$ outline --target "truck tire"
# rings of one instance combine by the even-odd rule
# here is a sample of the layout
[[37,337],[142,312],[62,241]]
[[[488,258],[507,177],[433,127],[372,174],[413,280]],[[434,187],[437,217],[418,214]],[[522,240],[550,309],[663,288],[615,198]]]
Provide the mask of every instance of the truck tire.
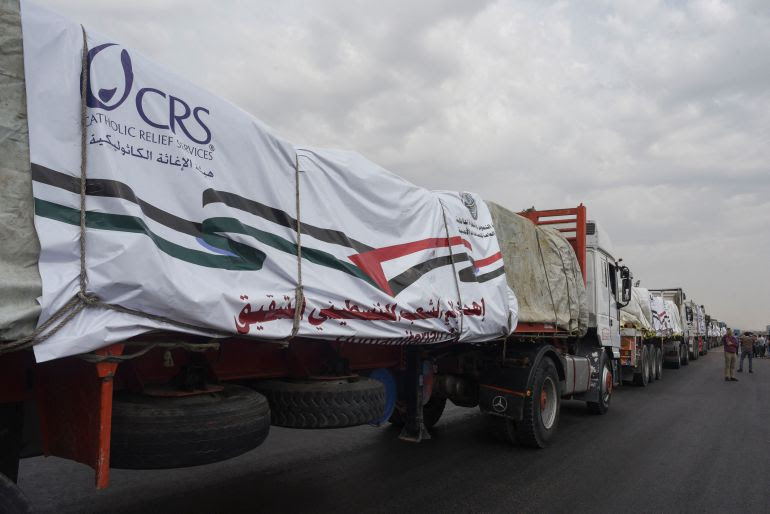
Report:
[[355,379],[323,380],[265,380],[256,383],[254,387],[266,396],[270,404],[273,425],[294,428],[335,428],[362,425],[381,417],[386,408],[386,392],[383,383],[371,378],[359,377]]
[[688,366],[689,364],[689,353],[690,355],[689,349],[686,345],[682,344],[681,346],[680,344],[681,362],[682,366]]
[[4,475],[0,473],[0,513],[7,514],[26,514],[32,511],[27,499],[19,487],[12,481]]
[[640,372],[634,374],[634,384],[641,387],[646,387],[649,382],[649,360],[648,349],[646,345],[642,349],[642,354],[641,358],[642,362]]
[[[447,398],[442,396],[432,395],[428,401],[423,407],[423,423],[427,429],[433,428],[439,421],[445,409]],[[397,406],[394,410],[389,420],[389,422],[397,426],[403,426],[405,422],[405,411]]]
[[680,369],[681,367],[682,356],[681,355],[681,346],[679,346],[677,351],[678,357],[676,361],[671,363],[669,363],[671,368],[676,369]]
[[522,420],[515,422],[509,419],[502,420],[509,439],[522,445],[534,448],[544,448],[550,445],[555,435],[558,425],[560,410],[561,394],[559,376],[555,365],[551,359],[546,357],[541,360],[535,372],[533,382],[531,387],[532,395],[525,398]]
[[661,348],[657,347],[654,347],[655,353],[655,364],[656,362],[655,370],[656,380],[661,380],[663,371],[663,354]]
[[240,455],[260,445],[268,434],[270,423],[270,413],[267,400],[264,396],[248,388],[235,385],[226,385],[222,392],[183,397],[154,397],[130,393],[117,393],[113,401],[110,467],[128,469],[162,469],[186,467],[216,462]]
[[649,376],[650,376],[649,383],[655,382],[655,369],[658,364],[656,359],[655,352],[655,347],[651,345],[646,345],[647,349],[647,362],[650,366]]
[[603,353],[600,366],[601,370],[599,381],[599,402],[587,402],[588,411],[594,414],[601,415],[605,414],[609,411],[611,397],[613,388],[613,380],[612,371],[609,360],[606,353]]

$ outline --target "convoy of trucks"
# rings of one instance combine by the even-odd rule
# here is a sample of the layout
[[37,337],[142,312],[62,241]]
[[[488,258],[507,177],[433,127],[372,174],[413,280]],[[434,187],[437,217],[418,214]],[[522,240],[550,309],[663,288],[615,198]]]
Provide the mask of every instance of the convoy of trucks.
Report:
[[[27,310],[14,319],[3,319],[4,341],[0,341],[0,466],[2,476],[1,501],[11,502],[20,457],[39,454],[56,455],[93,466],[98,488],[107,487],[110,468],[153,469],[199,465],[229,458],[255,448],[267,438],[271,425],[310,429],[333,428],[389,421],[402,426],[401,439],[418,442],[430,437],[429,429],[438,422],[448,401],[463,407],[476,407],[493,418],[509,441],[541,449],[554,442],[562,399],[584,400],[589,411],[601,415],[609,411],[614,388],[627,381],[643,386],[662,378],[664,363],[677,368],[707,352],[720,338],[726,325],[710,317],[679,288],[649,289],[633,286],[633,274],[615,252],[602,225],[588,218],[586,206],[515,213],[486,201],[493,222],[485,227],[474,224],[480,207],[467,192],[459,196],[472,219],[463,220],[467,237],[495,237],[500,251],[480,259],[452,252],[452,237],[432,238],[430,244],[449,252],[424,262],[447,264],[453,270],[470,261],[471,266],[450,274],[460,291],[461,282],[481,283],[502,274],[517,303],[517,320],[509,320],[510,331],[481,339],[463,338],[463,324],[447,338],[433,333],[400,339],[322,338],[319,326],[334,322],[343,327],[362,319],[413,322],[434,318],[450,326],[456,319],[485,320],[495,306],[481,299],[446,309],[438,300],[429,308],[398,312],[395,304],[365,309],[353,304],[310,311],[299,295],[282,307],[273,300],[267,309],[245,306],[236,320],[237,331],[215,337],[203,330],[151,330],[90,350],[38,363],[32,347],[38,332],[18,329]],[[0,55],[8,101],[1,105],[0,121],[18,136],[0,139],[2,154],[13,157],[2,166],[29,184],[30,169],[21,46]],[[274,340],[246,335],[251,324],[294,318],[295,328],[290,338]],[[428,276],[434,269],[421,264],[389,281],[367,277],[348,264],[336,264],[335,270],[358,274],[386,288]],[[18,42],[22,34],[18,6],[3,2],[4,34]],[[0,208],[18,214],[19,205],[32,211],[32,198],[10,201],[7,193],[0,203]],[[0,294],[5,314],[19,301],[20,292],[5,286]],[[364,248],[352,261],[359,266],[367,255],[397,252],[393,247],[381,249]],[[84,191],[103,196],[107,181],[83,181]],[[344,233],[308,228],[308,237],[344,239]],[[307,321],[319,330],[317,338],[298,334],[297,324]],[[65,180],[49,172],[46,188]],[[484,271],[495,261],[503,261],[498,271]],[[158,210],[145,209],[149,216],[159,220]],[[34,232],[28,232],[31,247],[38,243]],[[316,253],[307,258],[319,261],[329,256]],[[3,232],[3,238],[20,236],[17,232]],[[471,245],[460,237],[458,247]],[[241,247],[232,243],[230,256]],[[88,230],[105,229],[94,223]]]

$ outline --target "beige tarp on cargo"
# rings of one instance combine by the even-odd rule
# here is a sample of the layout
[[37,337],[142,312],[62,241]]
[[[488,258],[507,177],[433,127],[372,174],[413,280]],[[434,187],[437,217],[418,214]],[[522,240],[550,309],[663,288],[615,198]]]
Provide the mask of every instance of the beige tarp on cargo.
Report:
[[627,306],[621,308],[621,324],[625,327],[635,328],[641,330],[652,330],[652,312],[650,306],[650,292],[645,288],[633,287],[631,300]]
[[0,317],[0,340],[13,340],[29,335],[35,327],[41,308],[36,300],[41,293],[41,281],[37,265],[39,253],[39,245],[33,222],[32,190],[30,170],[21,29],[18,0],[0,0],[0,186],[2,190],[2,200],[0,204]]
[[587,331],[588,313],[586,290],[575,252],[567,240],[556,230],[535,225],[531,221],[492,202],[487,202],[490,210],[503,257],[508,285],[514,290],[519,303],[519,323],[535,323],[554,324],[561,329],[582,335]]

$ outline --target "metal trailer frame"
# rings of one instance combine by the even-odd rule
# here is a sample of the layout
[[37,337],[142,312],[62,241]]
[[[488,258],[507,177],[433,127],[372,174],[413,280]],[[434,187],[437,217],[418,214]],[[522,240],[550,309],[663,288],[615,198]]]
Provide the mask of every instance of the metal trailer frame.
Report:
[[[16,477],[19,457],[40,454],[58,456],[86,464],[94,469],[96,487],[102,489],[108,486],[113,393],[120,390],[138,391],[170,382],[195,361],[197,355],[180,348],[167,350],[156,348],[134,359],[122,362],[89,362],[75,356],[37,364],[31,350],[16,352],[0,356],[0,407],[17,406],[4,418],[8,424],[24,424],[24,431],[0,446],[4,450],[1,472],[10,477]],[[404,367],[403,347],[382,346],[297,339],[287,344],[232,338],[221,342],[219,350],[209,350],[199,356],[211,372],[209,379],[216,383],[274,378],[309,378],[323,376],[343,363],[350,373],[363,373],[380,368],[399,370]],[[136,351],[137,346],[162,341],[185,339],[194,343],[195,336],[165,333],[152,333],[94,351],[99,356],[119,356]],[[40,444],[37,450],[25,451],[22,445],[24,439],[38,439]],[[35,414],[24,417],[24,409]]]

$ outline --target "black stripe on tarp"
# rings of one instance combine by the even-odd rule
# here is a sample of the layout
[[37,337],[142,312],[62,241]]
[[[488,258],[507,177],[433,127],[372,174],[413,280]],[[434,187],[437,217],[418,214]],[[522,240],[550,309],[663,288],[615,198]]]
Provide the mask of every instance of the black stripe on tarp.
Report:
[[[230,207],[241,210],[296,231],[297,227],[297,220],[281,210],[241,196],[236,194],[212,189],[208,189],[203,192],[203,206],[213,203],[222,203]],[[343,232],[335,230],[320,228],[302,221],[302,233],[309,235],[317,240],[354,249],[359,253],[364,253],[372,250],[373,248],[350,238]]]
[[412,267],[388,281],[394,296],[396,296],[402,291],[411,285],[424,275],[434,269],[451,264],[454,256],[454,262],[461,262],[469,260],[469,255],[463,254],[448,255],[434,258],[427,260]]
[[473,282],[482,283],[493,279],[505,273],[505,268],[501,265],[500,267],[492,271],[479,275],[475,275],[473,266],[464,269],[459,271],[458,275],[461,282]]
[[[126,184],[114,180],[91,178],[86,178],[86,196],[119,198],[133,203],[140,207],[143,214],[148,218],[177,231],[196,237],[201,237],[201,224],[184,219],[167,212],[137,197],[133,190]],[[33,181],[63,189],[78,195],[80,194],[80,178],[61,173],[38,164],[32,163],[31,168]]]

